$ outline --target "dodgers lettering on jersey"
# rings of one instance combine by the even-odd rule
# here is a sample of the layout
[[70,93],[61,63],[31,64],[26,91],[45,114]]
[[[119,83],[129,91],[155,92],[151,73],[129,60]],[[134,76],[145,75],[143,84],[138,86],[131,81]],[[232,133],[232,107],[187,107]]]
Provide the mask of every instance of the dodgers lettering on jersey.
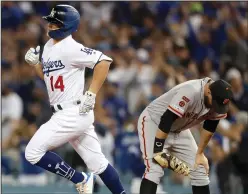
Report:
[[209,109],[204,105],[204,87],[209,81],[212,82],[211,78],[203,78],[205,79],[200,79],[188,81],[178,85],[166,93],[156,99],[148,105],[147,109],[152,119],[158,126],[160,122],[160,118],[167,109],[179,116],[179,117],[173,124],[170,131],[175,132],[185,130],[203,122],[205,120],[218,120],[226,117],[226,114],[220,114],[216,113]]
[[78,100],[83,93],[84,89],[84,76],[86,67],[90,68],[94,68],[95,65],[100,59],[103,54],[102,52],[89,48],[85,47],[81,44],[75,41],[72,36],[68,36],[68,37],[54,45],[52,38],[45,44],[41,60],[43,69],[44,76],[44,80],[46,84],[51,105],[69,101],[73,101]]
[[60,70],[65,68],[65,66],[61,61],[61,60],[54,61],[50,61],[50,57],[48,60],[49,61],[44,61],[42,57],[41,61],[43,65],[43,71],[44,75],[49,76],[50,71],[51,72]]

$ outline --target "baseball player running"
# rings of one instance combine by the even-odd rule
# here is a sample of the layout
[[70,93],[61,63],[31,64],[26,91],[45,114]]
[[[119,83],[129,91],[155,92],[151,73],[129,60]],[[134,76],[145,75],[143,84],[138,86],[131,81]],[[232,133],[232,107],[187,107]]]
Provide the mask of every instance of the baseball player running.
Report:
[[[48,23],[48,35],[51,39],[45,44],[40,63],[39,59],[40,51],[39,45],[36,49],[30,48],[25,56],[26,62],[33,66],[40,77],[43,77],[48,91],[51,107],[53,114],[50,120],[41,126],[32,138],[26,148],[25,153],[26,159],[31,163],[70,180],[74,183],[79,194],[87,193],[93,193],[94,174],[98,175],[113,194],[125,194],[118,175],[116,171],[109,163],[103,154],[93,125],[94,119],[94,114],[93,110],[97,93],[101,87],[107,75],[112,59],[99,51],[88,48],[77,42],[72,38],[71,34],[77,30],[80,22],[80,16],[78,12],[74,7],[67,5],[57,5],[48,16],[43,17]],[[83,172],[78,172],[67,164],[62,158],[50,150],[67,143],[68,141],[82,158],[92,173],[87,174]],[[92,82],[87,92],[83,96],[84,86],[84,75],[86,67],[94,69]]]
[[[156,99],[148,105],[139,117],[138,126],[140,145],[146,167],[143,177],[140,189],[140,194],[155,194],[156,190],[161,178],[164,174],[164,168],[168,168],[176,172],[190,177],[192,186],[193,194],[209,194],[209,179],[208,175],[209,169],[208,161],[204,154],[204,150],[214,133],[219,122],[219,120],[226,117],[228,109],[228,104],[233,95],[229,84],[223,80],[213,81],[209,78],[204,78],[185,82],[176,86],[166,93]],[[203,129],[201,133],[200,143],[197,145],[189,129],[193,126],[202,123],[203,121]]]

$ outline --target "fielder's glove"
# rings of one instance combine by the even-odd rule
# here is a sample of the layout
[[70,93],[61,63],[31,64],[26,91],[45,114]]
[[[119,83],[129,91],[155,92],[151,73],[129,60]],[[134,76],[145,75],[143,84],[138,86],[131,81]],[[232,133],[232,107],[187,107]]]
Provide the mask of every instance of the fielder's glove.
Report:
[[27,52],[25,56],[25,61],[29,64],[34,66],[40,63],[39,59],[40,53],[40,46],[37,46],[36,49],[32,48],[30,48]]
[[179,174],[181,174],[187,176],[189,175],[190,168],[183,162],[174,156],[172,156],[164,152],[158,152],[160,153],[156,153],[153,158],[153,161],[161,166],[161,167],[170,169]]
[[89,91],[87,91],[84,96],[80,99],[81,101],[79,109],[79,113],[80,115],[87,114],[92,110],[93,110],[95,103],[96,94],[93,93]]

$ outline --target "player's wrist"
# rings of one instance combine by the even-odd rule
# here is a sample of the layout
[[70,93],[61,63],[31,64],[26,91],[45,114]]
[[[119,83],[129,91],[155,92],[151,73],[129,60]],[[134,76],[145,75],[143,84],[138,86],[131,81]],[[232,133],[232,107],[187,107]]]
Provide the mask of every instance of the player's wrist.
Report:
[[204,153],[203,151],[205,150],[199,149],[198,148],[196,155],[200,155]]
[[40,63],[39,59],[38,61],[31,64],[29,64],[35,67],[37,67]]
[[91,96],[95,98],[96,96],[97,95],[93,92],[89,90],[88,91],[87,90],[85,94],[88,96]]
[[154,154],[164,151],[163,150],[165,142],[165,139],[162,139],[155,137],[154,145],[154,149],[153,150]]

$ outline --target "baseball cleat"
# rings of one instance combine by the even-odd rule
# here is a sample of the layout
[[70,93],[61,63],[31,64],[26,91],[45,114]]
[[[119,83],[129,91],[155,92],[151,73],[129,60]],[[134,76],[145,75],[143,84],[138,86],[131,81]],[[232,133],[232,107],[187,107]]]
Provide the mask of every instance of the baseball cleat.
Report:
[[83,172],[82,173],[85,178],[83,181],[77,184],[76,183],[76,188],[79,194],[93,194],[94,184],[94,178],[95,178],[93,173],[87,173],[87,174]]

